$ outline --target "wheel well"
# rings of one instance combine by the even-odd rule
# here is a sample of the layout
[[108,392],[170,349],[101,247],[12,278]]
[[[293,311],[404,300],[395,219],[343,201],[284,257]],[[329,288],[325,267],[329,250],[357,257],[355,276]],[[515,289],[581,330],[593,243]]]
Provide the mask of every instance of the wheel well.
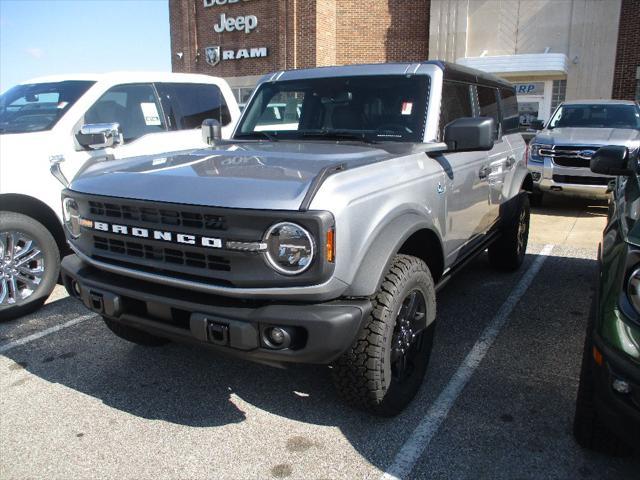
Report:
[[5,194],[0,196],[0,210],[9,211],[22,214],[30,217],[38,221],[47,228],[54,238],[57,244],[61,257],[69,251],[62,226],[56,214],[48,205],[37,199],[26,195],[14,194]]
[[397,253],[414,256],[423,260],[429,268],[432,276],[435,283],[437,283],[443,273],[444,263],[442,248],[438,236],[432,230],[426,229],[422,229],[412,234],[403,244]]
[[532,176],[531,174],[527,174],[527,175],[523,181],[521,189],[531,193],[533,192],[533,181]]

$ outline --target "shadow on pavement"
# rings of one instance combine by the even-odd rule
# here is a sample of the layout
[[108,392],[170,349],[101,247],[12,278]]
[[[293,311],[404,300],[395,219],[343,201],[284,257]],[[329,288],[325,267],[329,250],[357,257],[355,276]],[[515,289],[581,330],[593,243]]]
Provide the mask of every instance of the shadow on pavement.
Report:
[[[142,418],[159,420],[192,427],[205,428],[242,422],[246,419],[245,404],[269,413],[308,424],[338,427],[357,451],[372,464],[384,469],[451,376],[507,296],[524,270],[514,274],[500,274],[488,269],[486,255],[473,262],[440,293],[437,330],[434,350],[426,381],[416,401],[401,415],[393,419],[380,419],[349,408],[338,399],[332,387],[328,368],[321,366],[297,366],[283,370],[224,357],[204,349],[174,344],[158,349],[135,346],[113,336],[99,320],[89,322],[75,331],[58,334],[26,351],[21,348],[9,351],[6,355],[35,375],[49,382],[60,384],[98,399],[108,406]],[[584,287],[594,276],[596,262],[590,259],[549,257],[539,276],[547,270],[546,281],[558,299],[572,298],[580,291],[585,298],[581,301],[588,303],[589,289]],[[570,338],[560,339],[577,353],[566,359],[567,364],[555,366],[578,376],[583,329]],[[542,394],[545,403],[561,402],[566,405],[566,396],[575,397],[576,383],[569,380],[551,389],[547,386]],[[540,328],[555,329],[555,321],[572,308],[566,301],[550,306],[553,315],[536,318]],[[529,419],[528,430],[539,428],[544,433],[547,424],[558,420],[539,413]],[[547,439],[543,434],[534,449],[558,450],[557,431]],[[566,428],[561,448],[578,449]],[[555,267],[570,273],[576,284],[553,272]],[[530,369],[542,368],[534,357],[529,364]],[[524,383],[519,387],[524,395],[531,390],[531,386]],[[534,355],[545,355],[545,345],[539,345]],[[483,420],[494,429],[496,421],[489,417]],[[491,405],[491,396],[475,400]],[[473,440],[482,444],[492,439],[477,437]],[[513,352],[500,360],[507,365]],[[526,268],[536,255],[528,255]],[[597,471],[599,464],[609,460],[601,460],[591,469]],[[518,335],[510,324],[510,336]],[[539,303],[539,298],[528,299],[523,300]],[[566,412],[565,423],[572,412]],[[451,448],[457,448],[453,437]]]

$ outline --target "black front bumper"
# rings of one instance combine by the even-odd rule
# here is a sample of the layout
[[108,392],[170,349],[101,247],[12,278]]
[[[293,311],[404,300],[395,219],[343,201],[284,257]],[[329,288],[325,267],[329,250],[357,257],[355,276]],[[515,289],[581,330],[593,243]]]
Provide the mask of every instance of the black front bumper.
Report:
[[[69,294],[83,302],[86,307],[113,320],[151,333],[178,341],[194,343],[215,348],[226,353],[263,363],[280,364],[289,362],[327,364],[339,357],[353,342],[371,308],[369,300],[343,300],[314,304],[309,304],[239,300],[145,282],[99,270],[82,261],[75,255],[69,255],[62,260],[62,280]],[[269,345],[267,331],[274,327],[282,327],[292,336],[289,348],[279,349]]]
[[[602,354],[603,359],[602,366],[594,365],[595,399],[597,409],[607,427],[621,437],[630,445],[636,449],[640,449],[640,370],[636,364],[628,359],[624,355],[607,345],[595,331],[594,344]],[[623,380],[629,383],[631,387],[630,393],[623,394],[615,391],[611,386],[615,379]]]

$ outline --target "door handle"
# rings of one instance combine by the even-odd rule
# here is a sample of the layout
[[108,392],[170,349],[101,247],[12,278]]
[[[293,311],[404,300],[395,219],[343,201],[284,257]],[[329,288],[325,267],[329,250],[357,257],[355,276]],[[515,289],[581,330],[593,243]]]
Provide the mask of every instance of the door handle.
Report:
[[480,168],[479,173],[479,178],[482,179],[486,179],[490,173],[491,172],[491,168],[487,166],[484,166]]

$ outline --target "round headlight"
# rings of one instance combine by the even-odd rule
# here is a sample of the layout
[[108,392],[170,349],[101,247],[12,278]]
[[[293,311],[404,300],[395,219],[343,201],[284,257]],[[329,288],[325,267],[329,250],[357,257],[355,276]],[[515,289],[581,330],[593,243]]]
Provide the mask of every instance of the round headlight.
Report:
[[63,199],[63,217],[65,226],[70,234],[74,238],[78,238],[81,234],[79,221],[80,217],[79,209],[76,201],[73,198],[67,197]]
[[627,288],[627,295],[629,300],[636,312],[640,313],[640,267],[637,267],[631,274],[628,281]]
[[267,232],[264,239],[267,244],[266,257],[271,267],[280,273],[288,275],[293,275],[302,273],[310,266],[314,256],[315,250],[313,240],[310,234],[305,229],[298,225],[293,223],[283,222],[271,226]]

